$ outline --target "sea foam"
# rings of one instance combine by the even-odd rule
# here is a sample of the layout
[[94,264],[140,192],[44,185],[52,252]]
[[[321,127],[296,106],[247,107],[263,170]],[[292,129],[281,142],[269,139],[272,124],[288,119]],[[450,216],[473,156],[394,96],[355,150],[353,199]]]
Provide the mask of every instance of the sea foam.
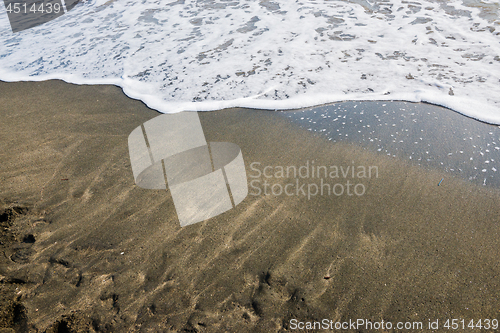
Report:
[[499,4],[495,1],[402,1],[288,1],[156,0],[94,0],[79,3],[73,10],[55,20],[40,26],[13,34],[6,15],[0,14],[0,79],[6,81],[59,79],[78,84],[114,84],[120,86],[128,96],[144,101],[147,105],[162,112],[178,112],[184,110],[205,111],[237,106],[278,110],[297,108],[347,100],[386,100],[423,101],[448,107],[467,116],[489,123],[500,124],[500,35]]

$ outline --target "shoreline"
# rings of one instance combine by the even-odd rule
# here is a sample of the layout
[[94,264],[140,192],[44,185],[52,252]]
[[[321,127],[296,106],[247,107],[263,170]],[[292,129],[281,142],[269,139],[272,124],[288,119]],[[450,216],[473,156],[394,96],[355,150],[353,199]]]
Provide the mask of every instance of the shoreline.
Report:
[[[377,165],[380,176],[362,180],[367,192],[360,196],[250,196],[231,210],[205,221],[181,229],[169,191],[139,189],[134,183],[127,146],[128,133],[159,113],[128,97],[116,86],[77,86],[57,81],[40,82],[0,83],[1,132],[0,165],[2,232],[1,299],[0,328],[51,332],[65,327],[77,331],[197,331],[280,332],[290,328],[293,319],[303,322],[323,320],[345,321],[367,318],[394,322],[440,320],[450,316],[472,319],[494,319],[500,309],[495,300],[500,290],[496,276],[500,274],[498,254],[500,227],[498,223],[500,190],[479,186],[439,170],[415,165],[348,142],[333,143],[269,111],[234,109],[198,113],[207,142],[231,142],[241,147],[248,177],[252,162],[263,166],[298,166],[314,160],[316,165]],[[286,186],[294,177],[273,177],[273,183]],[[264,175],[252,179],[267,180]]]
[[[500,126],[500,118],[496,114],[497,109],[490,104],[464,97],[457,100],[454,95],[444,94],[438,97],[431,91],[426,98],[426,92],[421,92],[412,97],[408,97],[412,93],[387,92],[383,94],[365,94],[353,93],[349,95],[344,94],[340,97],[321,94],[307,97],[299,96],[286,100],[290,103],[283,103],[283,100],[255,100],[258,96],[266,95],[272,88],[253,96],[226,101],[202,101],[204,107],[199,107],[200,102],[192,102],[170,103],[170,109],[164,108],[165,103],[161,100],[137,93],[132,93],[130,88],[124,84],[120,85],[120,79],[100,79],[95,81],[81,82],[77,80],[72,80],[70,75],[63,78],[59,76],[46,75],[41,78],[29,76],[11,81],[0,78],[1,83],[36,82],[60,81],[70,85],[85,86],[114,86],[120,88],[128,98],[142,102],[149,108],[161,113],[192,112],[210,112],[228,109],[246,109],[268,111],[294,111],[315,108],[347,102],[403,102],[421,104],[442,108],[480,123],[493,126]],[[460,108],[464,105],[475,105],[475,109],[488,110],[488,115],[482,115]],[[298,102],[301,100],[307,100],[310,102]],[[369,98],[361,97],[358,96],[369,96]],[[283,104],[295,106],[283,106]]]
[[299,127],[306,129],[319,136],[323,136],[333,143],[338,142],[351,143],[381,154],[408,161],[415,165],[445,171],[450,175],[459,177],[478,185],[496,188],[500,188],[500,178],[497,173],[496,161],[500,161],[500,127],[483,123],[463,116],[457,112],[449,113],[446,109],[425,103],[389,102],[361,102],[351,101],[307,109],[279,113]]

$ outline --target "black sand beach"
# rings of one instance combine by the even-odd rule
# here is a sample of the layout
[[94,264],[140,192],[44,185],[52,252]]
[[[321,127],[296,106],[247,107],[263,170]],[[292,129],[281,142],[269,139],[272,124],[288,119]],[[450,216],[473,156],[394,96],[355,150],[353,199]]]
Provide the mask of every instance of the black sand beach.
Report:
[[[256,174],[250,166],[302,166],[313,161],[316,166],[377,166],[378,177],[328,179],[335,183],[361,183],[366,191],[361,195],[278,195],[249,195],[240,205],[210,220],[180,228],[169,191],[141,189],[134,184],[126,140],[133,129],[159,114],[127,96],[116,86],[77,86],[58,81],[37,82],[0,83],[0,225],[0,332],[292,332],[298,322],[346,322],[359,320],[392,323],[394,332],[397,322],[423,323],[406,331],[446,332],[445,320],[489,321],[500,318],[500,260],[498,254],[500,246],[500,190],[478,185],[431,166],[425,167],[351,143],[334,142],[299,127],[283,117],[268,111],[236,109],[199,113],[207,141],[235,142],[242,151],[249,180],[270,181],[278,188],[297,181],[318,183],[320,179],[249,177]],[[370,331],[366,326],[337,331]],[[431,331],[428,323],[438,320],[440,325]],[[330,331],[313,329],[300,331]]]

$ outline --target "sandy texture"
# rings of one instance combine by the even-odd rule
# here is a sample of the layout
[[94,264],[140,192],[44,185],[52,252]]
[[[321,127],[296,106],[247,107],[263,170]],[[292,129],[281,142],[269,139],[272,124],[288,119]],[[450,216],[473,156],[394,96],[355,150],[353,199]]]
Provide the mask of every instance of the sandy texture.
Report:
[[[143,122],[158,115],[138,101],[130,100],[115,86],[75,86],[56,81],[37,83],[0,83],[0,223],[2,227],[0,266],[1,291],[0,332],[224,332],[281,332],[290,330],[290,319],[309,321],[327,319],[340,322],[362,318],[374,321],[422,321],[453,318],[480,319],[500,317],[499,213],[499,191],[478,187],[434,170],[426,170],[349,144],[333,144],[299,129],[271,112],[251,110],[229,110],[199,114],[208,141],[230,141],[241,147],[248,172],[250,164],[300,166],[313,159],[317,165],[378,165],[379,177],[362,180],[367,192],[361,196],[279,196],[249,195],[239,206],[212,219],[180,229],[169,191],[144,190],[134,185],[127,147],[127,135]],[[283,185],[296,179],[272,179]]]

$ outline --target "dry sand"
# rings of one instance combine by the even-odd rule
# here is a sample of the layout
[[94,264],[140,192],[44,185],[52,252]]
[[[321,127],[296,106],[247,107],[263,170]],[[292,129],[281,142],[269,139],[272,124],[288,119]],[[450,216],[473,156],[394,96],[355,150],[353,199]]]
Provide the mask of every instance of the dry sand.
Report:
[[[169,191],[139,189],[134,183],[126,143],[131,130],[159,114],[127,96],[114,86],[76,86],[57,81],[35,83],[0,83],[0,223],[2,227],[0,239],[0,332],[281,332],[291,330],[290,320],[309,321],[327,319],[335,321],[363,319],[388,322],[421,321],[426,329],[429,320],[441,319],[439,332],[445,319],[473,319],[500,318],[500,277],[499,242],[500,191],[490,188],[482,188],[439,171],[421,168],[350,144],[333,144],[298,128],[272,112],[238,109],[199,113],[207,140],[232,142],[240,146],[248,170],[252,161],[267,165],[302,165],[308,160],[320,165],[378,165],[379,177],[362,180],[367,192],[361,196],[317,196],[309,200],[303,196],[249,196],[234,209],[204,222],[180,228]],[[276,179],[272,182],[289,183],[291,179]]]

